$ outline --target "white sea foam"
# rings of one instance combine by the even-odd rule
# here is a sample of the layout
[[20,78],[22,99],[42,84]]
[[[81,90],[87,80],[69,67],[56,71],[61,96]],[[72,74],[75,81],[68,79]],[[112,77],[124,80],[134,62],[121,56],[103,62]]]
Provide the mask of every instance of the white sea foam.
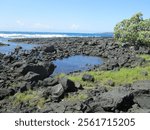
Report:
[[106,37],[104,36],[108,37],[106,36],[110,37],[108,36],[112,37],[111,36],[113,37],[113,33],[44,33],[28,32],[0,32],[0,38],[46,38],[61,37],[104,37],[102,36]]
[[0,33],[0,37],[5,38],[46,38],[59,37],[68,37],[68,35],[64,34],[20,34],[14,33],[10,34]]

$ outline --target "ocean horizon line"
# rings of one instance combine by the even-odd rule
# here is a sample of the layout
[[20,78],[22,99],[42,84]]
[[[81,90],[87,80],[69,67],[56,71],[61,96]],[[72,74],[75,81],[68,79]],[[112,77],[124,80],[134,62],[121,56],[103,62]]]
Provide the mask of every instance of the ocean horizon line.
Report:
[[0,31],[0,37],[3,38],[45,38],[60,37],[113,37],[113,32],[109,32],[95,33],[80,33],[64,32],[25,32],[9,31]]
[[0,33],[4,33],[2,32],[7,33],[14,33],[12,32],[21,33],[76,33],[80,34],[78,33],[85,34],[95,34],[108,33],[115,33],[113,31],[109,31],[99,32],[75,32],[63,31],[65,32],[61,31],[14,31],[10,30],[10,31],[1,30]]

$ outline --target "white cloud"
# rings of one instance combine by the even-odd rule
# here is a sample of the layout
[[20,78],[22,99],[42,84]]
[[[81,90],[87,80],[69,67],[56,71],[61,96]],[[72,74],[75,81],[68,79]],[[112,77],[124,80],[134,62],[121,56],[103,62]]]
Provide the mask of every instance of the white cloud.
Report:
[[20,26],[24,26],[26,24],[20,20],[17,20],[16,23]]
[[77,24],[72,24],[70,27],[70,29],[74,30],[78,30],[80,26]]

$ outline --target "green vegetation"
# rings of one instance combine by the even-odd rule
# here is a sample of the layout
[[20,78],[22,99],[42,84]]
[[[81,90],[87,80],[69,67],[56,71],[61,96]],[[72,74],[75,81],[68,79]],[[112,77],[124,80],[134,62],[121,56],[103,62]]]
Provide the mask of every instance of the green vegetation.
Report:
[[86,89],[90,89],[93,88],[93,83],[91,82],[87,82],[82,80],[82,77],[84,73],[79,73],[75,74],[77,73],[70,75],[66,75],[62,73],[63,74],[58,75],[57,78],[61,78],[64,77],[68,78],[73,81],[77,82],[83,85]]
[[[142,75],[142,71],[148,72],[150,71],[150,67],[148,65],[147,67],[143,67],[127,68],[122,68],[118,71],[95,71],[85,72],[92,75],[95,77],[97,83],[102,83],[100,84],[108,86],[108,81],[110,80],[114,82],[116,86],[117,85],[122,85],[128,83],[133,83],[134,81],[141,80],[145,80],[150,79],[150,75],[144,76]],[[81,78],[83,74],[84,73],[82,73],[77,76],[71,75],[67,77],[71,79],[71,80],[81,82],[84,87],[88,87],[86,86],[88,83],[88,86],[93,87],[94,87],[94,84],[92,83],[87,82],[83,83],[82,78]]]
[[18,88],[17,87],[22,85],[24,82],[14,82],[10,84],[10,87],[14,88]]
[[114,36],[117,41],[122,42],[129,42],[135,44],[142,44],[149,45],[150,43],[150,19],[146,19],[144,20],[142,16],[144,15],[142,13],[138,13],[136,14],[129,19],[126,19],[117,24],[114,29]]
[[[138,66],[134,68],[121,68],[120,70],[116,71],[92,71],[79,73],[70,75],[66,75],[62,74],[61,76],[66,76],[73,81],[81,83],[85,89],[91,89],[91,88],[95,87],[96,84],[100,84],[105,86],[110,87],[109,83],[107,82],[112,81],[115,85],[123,85],[128,83],[132,83],[139,80],[150,80],[150,73],[149,75],[150,69],[150,62],[148,62],[148,63],[142,66]],[[89,82],[82,81],[82,77],[85,73],[93,75],[95,79],[95,83]],[[140,57],[141,57],[148,61],[150,60],[150,55],[140,55]],[[144,72],[148,73],[144,75]]]
[[74,101],[72,102],[77,101],[83,101],[88,98],[87,94],[81,92],[75,95],[71,95],[70,93],[67,97],[64,98],[65,101]]
[[[150,80],[150,55],[144,54],[140,55],[137,56],[144,58],[147,62],[148,61],[145,65],[141,66],[138,66],[134,68],[121,68],[120,70],[116,71],[89,71],[80,73],[76,73],[68,75],[62,74],[58,75],[57,78],[66,77],[73,81],[77,83],[77,82],[81,84],[84,88],[85,89],[91,89],[95,87],[96,85],[108,87],[110,90],[111,88],[111,84],[110,86],[109,81],[112,81],[115,85],[116,86],[120,86],[125,84],[132,83],[139,80]],[[13,106],[17,106],[18,105],[22,102],[29,104],[30,107],[36,106],[40,108],[43,108],[46,101],[45,98],[41,98],[40,93],[41,92],[35,91],[30,90],[23,93],[18,93],[13,96],[11,101],[12,101]],[[85,92],[86,90],[81,92],[74,94],[76,95],[72,95],[72,93],[70,93],[63,99],[66,101],[79,101],[77,100],[83,101],[88,98],[87,92],[86,94]],[[93,82],[84,81],[83,82],[82,77],[85,73],[88,74],[93,75],[95,79],[95,81]],[[16,85],[15,83],[11,86],[15,87]]]
[[26,103],[28,103],[30,107],[35,106],[40,107],[38,108],[43,108],[46,101],[45,99],[40,97],[38,92],[30,90],[28,91],[27,91],[23,93],[18,93],[13,96],[15,97],[12,97],[12,102],[13,106],[16,106],[23,102]]
[[150,61],[150,55],[146,54],[143,54],[138,56],[140,57],[146,60],[146,61]]

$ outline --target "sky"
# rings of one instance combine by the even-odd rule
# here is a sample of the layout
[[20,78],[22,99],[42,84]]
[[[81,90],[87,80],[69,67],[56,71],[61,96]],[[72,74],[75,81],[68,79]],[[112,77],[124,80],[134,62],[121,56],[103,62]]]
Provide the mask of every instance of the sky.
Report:
[[150,0],[0,0],[0,31],[37,31],[42,32],[40,31],[47,32],[76,32],[93,33],[108,32],[112,32],[115,25],[119,22],[124,19],[129,18],[133,15],[139,12],[143,12],[144,18],[150,18]]

